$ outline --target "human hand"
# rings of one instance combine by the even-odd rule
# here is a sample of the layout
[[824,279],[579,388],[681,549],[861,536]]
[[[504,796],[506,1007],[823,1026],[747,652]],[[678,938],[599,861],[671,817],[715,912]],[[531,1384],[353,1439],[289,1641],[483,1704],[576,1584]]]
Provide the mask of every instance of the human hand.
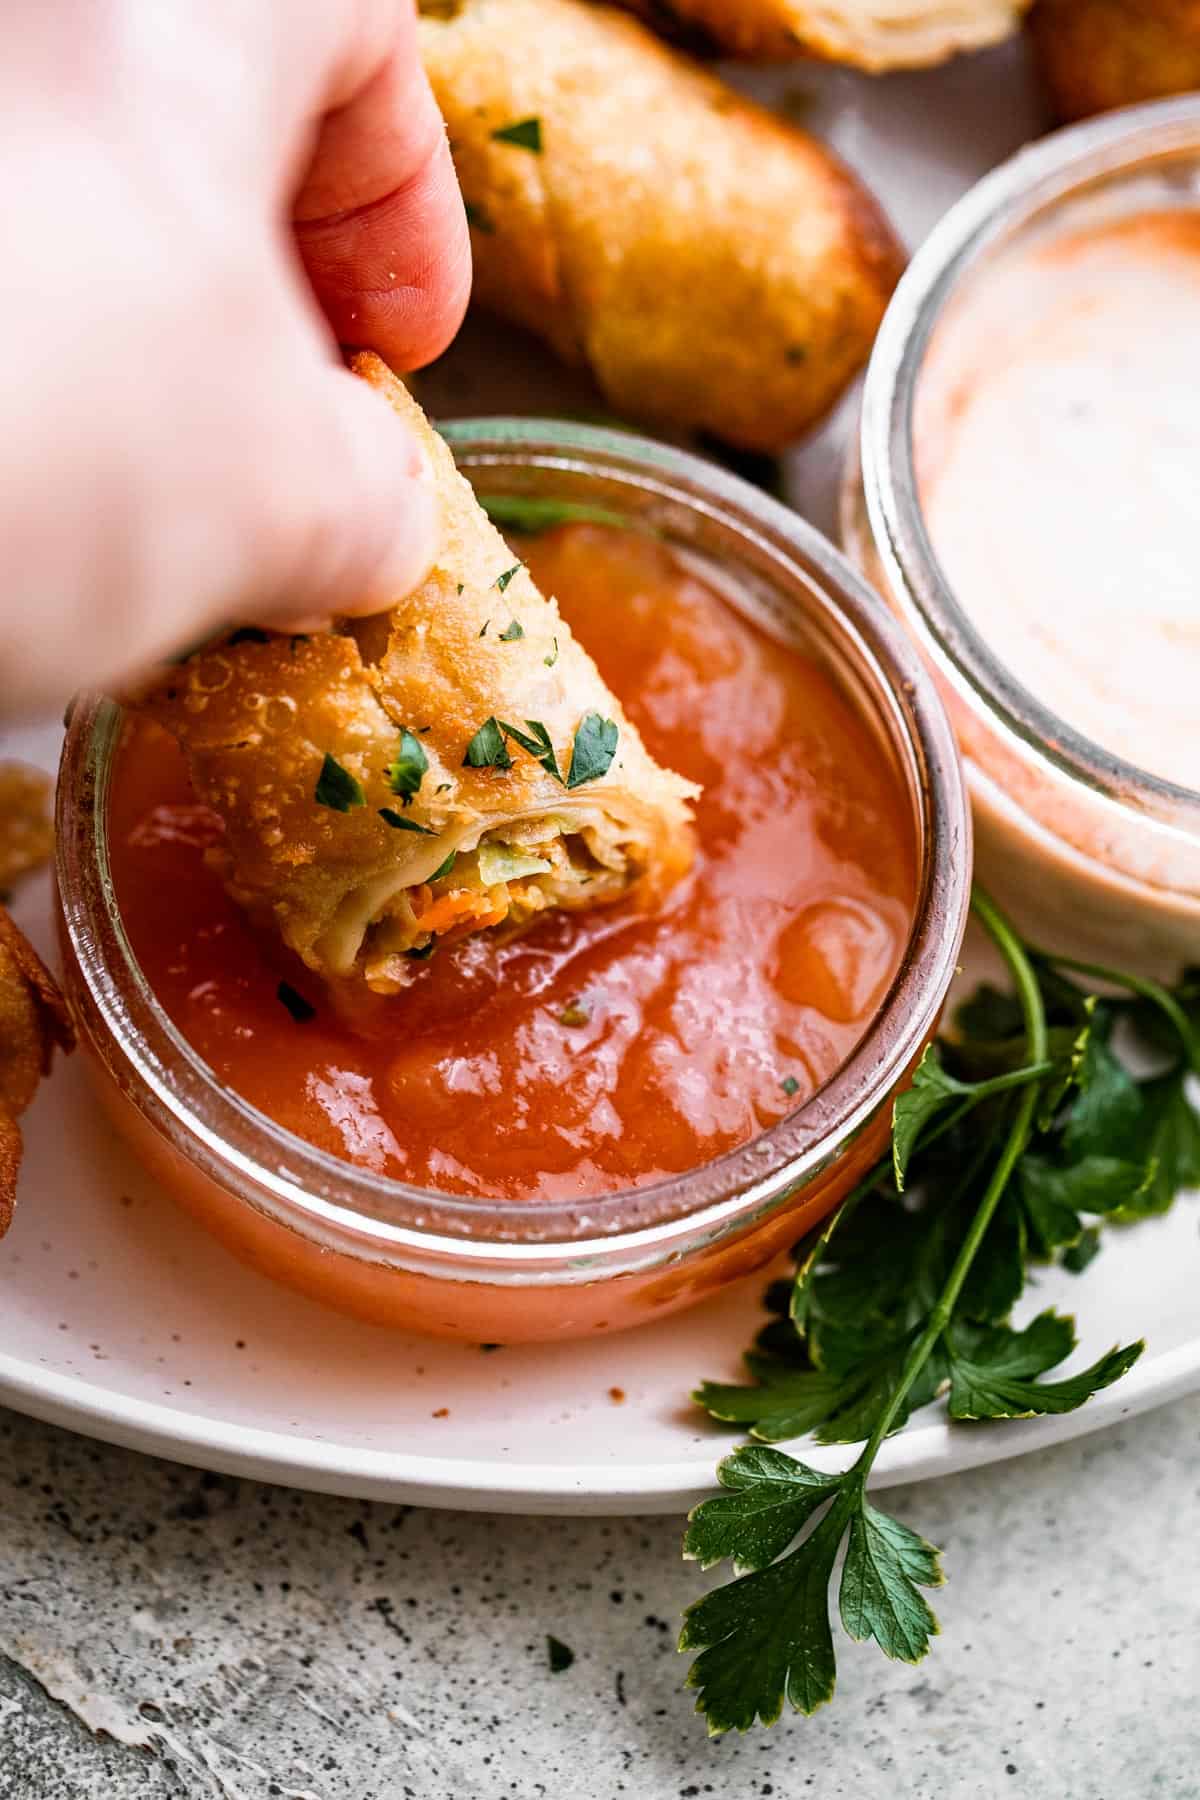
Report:
[[0,419],[0,712],[29,709],[168,653],[233,619],[278,620],[366,608],[418,582],[434,552],[434,510],[420,450],[383,401],[341,367],[335,340],[371,345],[400,369],[425,363],[448,343],[464,312],[471,273],[466,225],[441,121],[417,59],[411,0],[218,0],[63,0],[24,12],[0,63]]

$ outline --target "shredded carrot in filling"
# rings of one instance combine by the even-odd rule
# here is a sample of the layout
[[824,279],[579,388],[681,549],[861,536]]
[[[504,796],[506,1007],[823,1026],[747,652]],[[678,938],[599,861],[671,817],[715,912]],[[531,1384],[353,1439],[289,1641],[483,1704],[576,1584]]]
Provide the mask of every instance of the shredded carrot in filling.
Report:
[[442,935],[459,925],[469,923],[483,927],[498,923],[506,917],[509,910],[507,897],[502,897],[498,903],[492,896],[493,891],[458,890],[432,900],[426,910],[414,894],[430,895],[429,887],[423,887],[411,896],[421,931]]

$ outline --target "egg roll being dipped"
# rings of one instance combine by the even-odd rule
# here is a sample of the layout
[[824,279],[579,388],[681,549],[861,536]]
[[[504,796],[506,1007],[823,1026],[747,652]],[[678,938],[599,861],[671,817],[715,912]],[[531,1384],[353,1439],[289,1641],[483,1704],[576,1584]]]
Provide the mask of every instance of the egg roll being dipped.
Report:
[[416,403],[376,355],[364,352],[351,366],[389,399],[426,446],[441,505],[441,551],[427,579],[389,612],[328,633],[285,635],[245,629],[199,651],[157,681],[138,703],[182,745],[197,793],[225,822],[224,843],[213,853],[233,895],[256,917],[270,921],[310,968],[331,980],[360,979],[378,993],[403,989],[437,945],[489,928],[517,929],[548,909],[584,909],[632,896],[650,905],[690,866],[690,783],[656,765],[587,654],[495,529]]

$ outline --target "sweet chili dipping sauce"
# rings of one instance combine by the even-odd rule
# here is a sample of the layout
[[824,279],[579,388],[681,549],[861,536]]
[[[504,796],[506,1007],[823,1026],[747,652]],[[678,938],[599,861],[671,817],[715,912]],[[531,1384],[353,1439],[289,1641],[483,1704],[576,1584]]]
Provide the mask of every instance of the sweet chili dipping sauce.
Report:
[[916,877],[911,807],[884,748],[821,667],[764,634],[656,539],[574,523],[519,544],[519,551],[590,652],[660,762],[699,782],[696,865],[653,917],[625,906],[547,918],[507,944],[478,936],[436,954],[402,996],[333,1004],[319,979],[242,915],[203,860],[221,825],[192,797],[181,755],[154,726],[132,724],[120,754],[110,801],[110,856],[120,911],[143,972],[173,1021],[224,1083],[296,1135],[373,1171],[455,1194],[558,1200],[602,1194],[684,1172],[751,1138],[802,1101],[845,1060],[873,1016],[896,970],[910,928]]

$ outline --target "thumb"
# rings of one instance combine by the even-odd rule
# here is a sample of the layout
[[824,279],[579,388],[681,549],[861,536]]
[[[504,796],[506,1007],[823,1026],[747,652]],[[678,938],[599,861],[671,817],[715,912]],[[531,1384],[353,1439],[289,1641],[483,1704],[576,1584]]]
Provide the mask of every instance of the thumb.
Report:
[[426,576],[437,552],[441,516],[431,470],[423,445],[378,393],[343,367],[321,364],[307,395],[295,394],[299,415],[287,433],[292,449],[277,465],[280,480],[263,525],[268,540],[260,587],[247,596],[242,616],[277,626],[328,619],[332,614],[361,615],[382,610],[415,588]]

